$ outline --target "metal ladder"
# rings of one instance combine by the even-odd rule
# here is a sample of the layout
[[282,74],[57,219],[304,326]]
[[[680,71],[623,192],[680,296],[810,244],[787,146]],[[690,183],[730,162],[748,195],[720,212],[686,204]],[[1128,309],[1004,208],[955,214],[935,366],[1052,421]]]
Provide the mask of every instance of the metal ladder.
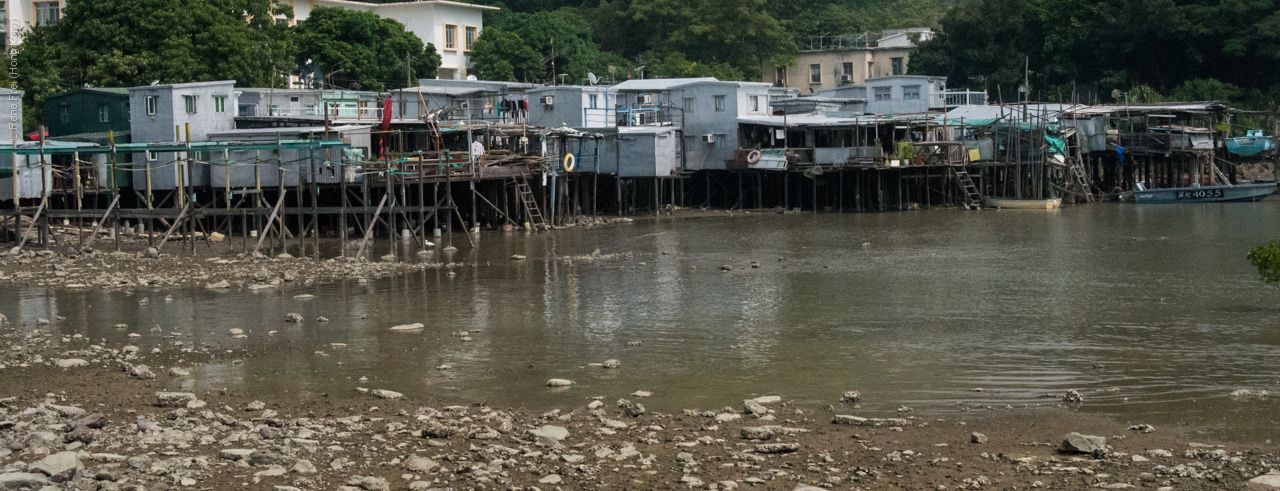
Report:
[[957,183],[964,193],[965,205],[966,209],[975,210],[980,209],[982,202],[982,197],[968,172],[962,168],[952,168]]
[[548,227],[539,209],[535,198],[528,183],[523,175],[513,178],[517,192],[524,206],[526,218],[531,227],[535,230],[539,228],[547,229]]
[[1069,171],[1072,175],[1075,184],[1079,187],[1087,202],[1090,203],[1094,202],[1095,198],[1092,192],[1092,188],[1091,183],[1083,166],[1078,160],[1069,167]]

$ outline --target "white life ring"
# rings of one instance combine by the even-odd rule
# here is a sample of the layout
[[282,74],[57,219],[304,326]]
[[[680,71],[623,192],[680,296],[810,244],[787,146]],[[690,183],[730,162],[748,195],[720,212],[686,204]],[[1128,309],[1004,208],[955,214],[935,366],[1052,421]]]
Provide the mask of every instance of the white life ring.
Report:
[[576,166],[576,159],[573,154],[566,154],[563,163],[563,167],[566,172],[572,172]]
[[753,164],[758,163],[760,160],[762,155],[759,149],[755,150],[752,150],[748,153],[747,158],[748,163]]

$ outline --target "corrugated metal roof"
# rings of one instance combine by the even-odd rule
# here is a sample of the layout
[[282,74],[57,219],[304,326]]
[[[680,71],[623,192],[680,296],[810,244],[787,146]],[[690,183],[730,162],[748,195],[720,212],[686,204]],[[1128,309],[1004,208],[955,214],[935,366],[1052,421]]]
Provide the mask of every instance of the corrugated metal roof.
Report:
[[1082,106],[1078,109],[1070,112],[1074,114],[1088,115],[1099,114],[1107,114],[1121,112],[1138,112],[1142,113],[1160,111],[1193,112],[1200,112],[1222,110],[1228,107],[1220,103],[1210,101],[1208,102],[1178,102],[1139,104]]
[[660,91],[694,83],[713,82],[718,82],[719,80],[713,77],[706,77],[702,78],[682,78],[660,79],[629,80],[613,86],[616,91]]

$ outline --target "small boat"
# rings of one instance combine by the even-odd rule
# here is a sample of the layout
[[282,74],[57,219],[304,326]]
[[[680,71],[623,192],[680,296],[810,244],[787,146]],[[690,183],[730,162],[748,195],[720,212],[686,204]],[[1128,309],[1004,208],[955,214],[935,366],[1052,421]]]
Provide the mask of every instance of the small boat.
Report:
[[1273,137],[1265,137],[1262,130],[1249,130],[1244,137],[1229,138],[1225,140],[1225,144],[1226,148],[1230,153],[1241,156],[1252,156],[1275,149],[1275,145]]
[[1137,203],[1155,203],[1159,204],[1176,203],[1191,203],[1253,201],[1259,201],[1276,192],[1278,186],[1273,182],[1230,185],[1206,186],[1195,185],[1188,187],[1151,189],[1147,189],[1139,183],[1137,189],[1120,194],[1121,201],[1131,201]]
[[1000,197],[988,197],[984,196],[983,199],[986,206],[991,208],[1014,209],[1056,209],[1060,207],[1061,202],[1061,198],[1032,199],[1026,198]]

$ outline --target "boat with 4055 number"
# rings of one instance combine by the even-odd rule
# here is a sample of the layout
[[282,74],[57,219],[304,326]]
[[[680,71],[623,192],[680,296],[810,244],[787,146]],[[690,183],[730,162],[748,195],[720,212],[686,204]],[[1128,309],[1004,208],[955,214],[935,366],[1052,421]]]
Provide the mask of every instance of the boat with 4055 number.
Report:
[[1152,189],[1147,189],[1139,183],[1136,189],[1121,194],[1120,199],[1127,202],[1161,204],[1185,203],[1228,202],[1246,202],[1259,201],[1276,192],[1278,185],[1274,182],[1210,186],[1201,186],[1195,185],[1188,187]]

